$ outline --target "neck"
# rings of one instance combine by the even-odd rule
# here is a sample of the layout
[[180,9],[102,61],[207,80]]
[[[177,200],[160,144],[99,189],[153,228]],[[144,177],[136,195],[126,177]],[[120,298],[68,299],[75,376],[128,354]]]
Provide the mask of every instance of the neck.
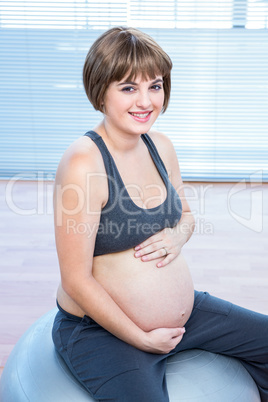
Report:
[[135,135],[121,132],[117,130],[113,130],[104,120],[93,129],[102,137],[105,142],[114,152],[119,153],[126,154],[133,151],[137,149],[140,143],[140,134]]

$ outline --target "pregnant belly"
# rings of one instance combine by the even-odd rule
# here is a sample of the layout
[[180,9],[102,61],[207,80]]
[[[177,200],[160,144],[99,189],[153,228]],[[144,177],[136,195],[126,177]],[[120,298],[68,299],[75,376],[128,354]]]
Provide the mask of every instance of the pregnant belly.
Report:
[[186,262],[182,254],[165,267],[160,269],[156,267],[157,260],[145,262],[135,258],[133,250],[128,250],[123,252],[96,257],[94,258],[93,269],[93,275],[97,281],[101,284],[123,311],[141,328],[145,331],[149,331],[156,328],[184,326],[191,313],[194,299],[194,291],[191,276]]

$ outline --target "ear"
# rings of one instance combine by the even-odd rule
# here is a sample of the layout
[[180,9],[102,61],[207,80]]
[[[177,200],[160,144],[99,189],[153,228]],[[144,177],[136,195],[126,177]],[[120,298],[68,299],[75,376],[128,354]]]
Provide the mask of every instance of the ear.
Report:
[[104,102],[102,102],[101,105],[101,112],[105,114],[105,109]]

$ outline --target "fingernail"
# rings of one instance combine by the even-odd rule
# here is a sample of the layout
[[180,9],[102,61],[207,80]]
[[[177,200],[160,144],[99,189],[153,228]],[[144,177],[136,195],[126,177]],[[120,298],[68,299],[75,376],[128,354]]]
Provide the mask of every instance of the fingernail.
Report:
[[139,245],[135,247],[135,249],[136,251],[141,249],[141,247]]
[[140,255],[140,252],[136,252],[135,255],[135,257],[140,257],[141,253]]

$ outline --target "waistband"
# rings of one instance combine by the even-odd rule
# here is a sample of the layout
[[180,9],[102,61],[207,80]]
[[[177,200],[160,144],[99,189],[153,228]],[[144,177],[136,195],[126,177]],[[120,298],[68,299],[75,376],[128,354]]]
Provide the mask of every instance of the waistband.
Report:
[[70,313],[65,310],[59,305],[58,300],[56,300],[56,303],[59,310],[61,312],[69,318],[70,318],[75,321],[80,322],[84,318],[82,317],[81,317],[74,315]]

